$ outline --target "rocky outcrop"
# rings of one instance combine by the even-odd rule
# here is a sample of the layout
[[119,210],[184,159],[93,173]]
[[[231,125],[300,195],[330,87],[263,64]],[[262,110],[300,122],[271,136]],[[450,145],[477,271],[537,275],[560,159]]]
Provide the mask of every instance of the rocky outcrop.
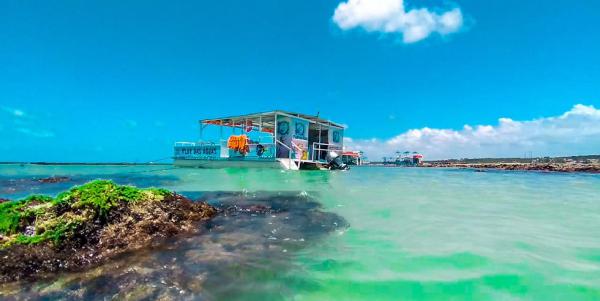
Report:
[[0,282],[43,277],[53,272],[81,270],[101,263],[119,254],[160,243],[170,236],[197,231],[197,223],[213,217],[217,210],[204,202],[194,202],[182,196],[163,189],[140,189],[129,186],[119,186],[110,181],[98,180],[76,187],[53,198],[45,196],[32,196],[25,199],[0,203]]
[[56,183],[67,182],[71,180],[71,178],[64,176],[54,176],[50,177],[38,179],[36,180],[40,183]]
[[433,167],[456,168],[465,168],[474,169],[478,171],[489,169],[511,170],[522,171],[535,171],[558,172],[577,172],[600,173],[600,165],[596,164],[574,163],[470,163],[448,162],[436,162],[434,163],[427,163],[422,166],[425,167]]

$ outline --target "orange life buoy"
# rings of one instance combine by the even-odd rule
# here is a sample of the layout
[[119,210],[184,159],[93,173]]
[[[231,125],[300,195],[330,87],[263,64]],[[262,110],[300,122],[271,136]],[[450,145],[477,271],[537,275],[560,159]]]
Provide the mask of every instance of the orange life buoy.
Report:
[[239,152],[244,155],[248,153],[249,152],[248,137],[245,135],[241,135],[237,136],[235,135],[231,135],[228,140],[227,145],[228,148]]

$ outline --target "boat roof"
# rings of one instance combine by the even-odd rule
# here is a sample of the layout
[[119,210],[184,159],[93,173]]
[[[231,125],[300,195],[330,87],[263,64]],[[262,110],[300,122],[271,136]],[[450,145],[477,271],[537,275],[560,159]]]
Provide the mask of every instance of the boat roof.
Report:
[[254,120],[261,119],[266,124],[274,123],[275,117],[276,115],[280,115],[297,118],[308,120],[308,122],[337,127],[344,129],[346,126],[317,116],[281,110],[273,110],[275,111],[262,112],[240,115],[230,116],[217,118],[205,119],[200,120],[200,123],[205,124],[213,124],[227,126],[235,126],[246,120]]
[[342,155],[355,157],[359,158],[361,156],[359,152],[357,151],[344,151],[342,154]]

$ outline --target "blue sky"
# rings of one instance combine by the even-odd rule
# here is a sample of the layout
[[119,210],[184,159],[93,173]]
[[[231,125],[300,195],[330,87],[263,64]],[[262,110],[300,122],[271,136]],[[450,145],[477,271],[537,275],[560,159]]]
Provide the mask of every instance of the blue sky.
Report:
[[[368,149],[374,157],[399,148],[418,148],[425,153],[436,143],[446,143],[444,153],[430,149],[431,157],[492,156],[519,155],[523,150],[552,155],[600,150],[600,129],[587,132],[576,140],[562,143],[560,137],[522,137],[535,142],[524,145],[503,140],[475,140],[464,132],[466,124],[500,130],[502,117],[530,126],[537,120],[555,120],[572,111],[570,117],[582,115],[588,124],[575,121],[561,124],[569,128],[569,135],[579,135],[578,126],[595,125],[600,100],[600,1],[482,1],[478,0],[436,1],[386,0],[370,6],[373,1],[266,1],[58,1],[0,1],[0,161],[147,161],[170,156],[172,141],[197,139],[197,119],[208,117],[277,109],[314,113],[348,125],[347,135],[354,147]],[[403,140],[412,130],[435,129],[429,140]],[[446,141],[435,133],[462,135],[457,141]],[[501,153],[496,146],[507,146]]]

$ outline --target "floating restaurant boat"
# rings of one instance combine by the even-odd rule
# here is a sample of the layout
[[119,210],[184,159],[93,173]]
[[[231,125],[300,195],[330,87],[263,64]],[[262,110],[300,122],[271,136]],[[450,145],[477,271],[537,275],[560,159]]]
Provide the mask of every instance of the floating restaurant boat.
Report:
[[342,153],[342,162],[348,165],[355,165],[359,166],[364,164],[364,158],[361,151],[351,151],[347,150]]
[[278,110],[269,112],[200,120],[200,142],[176,142],[174,149],[174,166],[213,168],[242,167],[280,168],[289,170],[312,169],[348,169],[347,165],[342,162],[341,155],[343,148],[344,126],[340,124],[315,116]]

